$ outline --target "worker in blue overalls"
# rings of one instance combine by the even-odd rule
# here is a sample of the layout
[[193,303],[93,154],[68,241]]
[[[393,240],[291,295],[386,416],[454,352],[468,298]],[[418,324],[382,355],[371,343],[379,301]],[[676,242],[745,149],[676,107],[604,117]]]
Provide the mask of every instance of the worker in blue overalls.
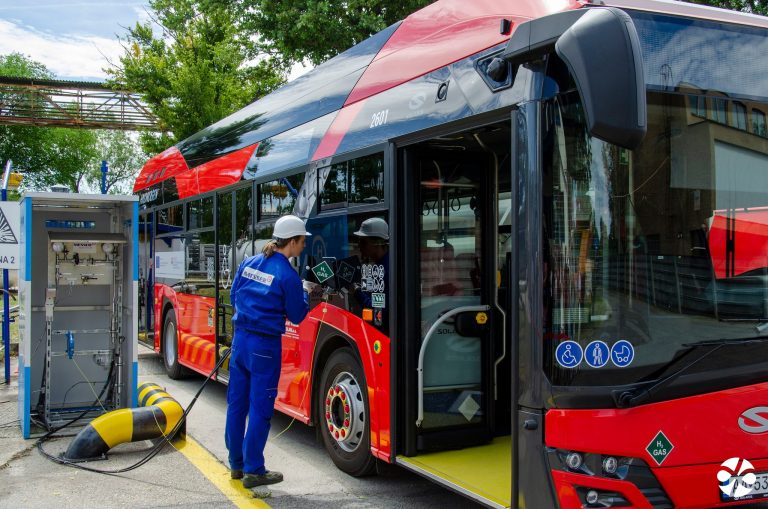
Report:
[[275,224],[272,238],[259,255],[245,259],[239,266],[231,288],[231,301],[234,307],[234,333],[229,371],[225,440],[228,450],[232,479],[241,479],[246,489],[283,481],[282,473],[265,469],[264,450],[270,426],[281,368],[281,337],[285,330],[285,318],[296,324],[302,321],[308,312],[309,297],[302,287],[302,281],[290,263],[289,258],[299,256],[305,245],[305,237],[309,235],[302,220],[292,214],[279,218]]

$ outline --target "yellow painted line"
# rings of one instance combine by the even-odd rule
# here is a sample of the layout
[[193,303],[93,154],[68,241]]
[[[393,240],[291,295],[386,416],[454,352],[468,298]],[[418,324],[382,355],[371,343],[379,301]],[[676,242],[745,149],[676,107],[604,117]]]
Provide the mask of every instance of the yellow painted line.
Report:
[[243,509],[270,509],[269,505],[262,500],[255,497],[251,490],[243,487],[241,481],[230,479],[230,470],[204,448],[190,437],[188,435],[185,440],[177,440],[173,445],[180,452],[237,507]]

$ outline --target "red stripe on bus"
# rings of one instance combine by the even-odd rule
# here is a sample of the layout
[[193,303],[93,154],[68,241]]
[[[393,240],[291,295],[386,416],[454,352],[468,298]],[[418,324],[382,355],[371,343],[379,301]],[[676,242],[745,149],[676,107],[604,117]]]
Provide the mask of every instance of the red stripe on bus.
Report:
[[199,194],[199,191],[197,177],[197,169],[191,169],[176,176],[176,185],[179,199],[183,199],[189,197]]
[[365,104],[364,100],[348,106],[344,107],[337,115],[331,125],[326,132],[311,160],[313,161],[334,155],[344,137],[349,130],[349,128],[356,118],[358,114]]
[[160,182],[189,170],[189,168],[181,152],[174,145],[151,159],[145,164],[135,182],[133,192],[135,193],[155,183]]
[[499,28],[501,19],[510,19],[515,27],[523,21],[566,10],[582,7],[584,2],[569,0],[561,3],[526,0],[477,0],[470,2],[463,0],[444,0],[434,3],[410,15],[393,34],[368,67],[346,100],[345,106],[372,96],[469,56],[480,50],[494,46],[507,40],[510,36],[500,34]]
[[249,160],[258,146],[257,143],[215,159],[197,167],[197,179],[199,192],[202,193],[229,185],[238,182],[241,178]]

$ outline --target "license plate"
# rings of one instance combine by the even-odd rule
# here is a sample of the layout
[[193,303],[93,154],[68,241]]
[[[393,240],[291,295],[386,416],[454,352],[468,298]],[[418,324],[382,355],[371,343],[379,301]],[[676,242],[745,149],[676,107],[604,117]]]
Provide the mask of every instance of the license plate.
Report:
[[[726,483],[732,487],[727,494],[720,490],[721,494],[721,501],[727,501],[746,500],[768,498],[768,472],[754,473],[756,479],[751,487],[743,481],[744,476],[739,476],[733,477]],[[735,483],[731,484],[732,479],[736,479]]]

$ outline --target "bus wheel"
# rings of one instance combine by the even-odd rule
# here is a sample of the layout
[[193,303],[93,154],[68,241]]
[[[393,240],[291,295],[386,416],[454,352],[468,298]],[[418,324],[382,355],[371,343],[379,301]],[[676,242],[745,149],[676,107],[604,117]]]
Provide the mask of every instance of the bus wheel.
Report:
[[182,379],[189,373],[179,362],[178,349],[178,335],[176,319],[174,311],[169,311],[166,315],[164,322],[163,331],[162,353],[164,365],[168,376],[172,379]]
[[317,407],[320,413],[319,425],[324,445],[335,465],[344,472],[356,477],[371,474],[375,466],[375,460],[370,451],[370,438],[369,407],[365,382],[362,368],[351,348],[343,348],[334,352],[327,361],[322,374]]

